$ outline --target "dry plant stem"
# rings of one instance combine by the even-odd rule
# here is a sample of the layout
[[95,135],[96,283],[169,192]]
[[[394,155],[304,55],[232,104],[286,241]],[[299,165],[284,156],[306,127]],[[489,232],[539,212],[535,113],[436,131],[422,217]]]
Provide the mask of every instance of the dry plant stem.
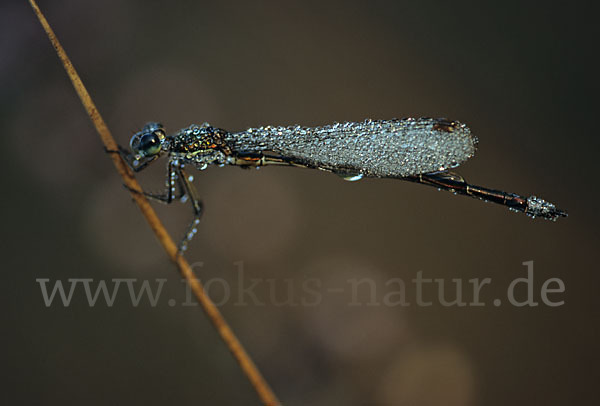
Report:
[[[143,194],[132,192],[132,197],[144,216],[169,257],[177,266],[183,276],[189,284],[194,294],[229,349],[258,394],[264,405],[279,405],[279,401],[268,385],[215,305],[207,295],[201,283],[195,276],[187,261],[177,251],[177,247]],[[76,90],[106,149],[112,151],[117,150],[117,145],[76,71],[46,20],[34,0],[28,0],[47,34]],[[126,186],[133,190],[142,190],[130,169],[118,154],[110,154],[116,169],[122,177]]]

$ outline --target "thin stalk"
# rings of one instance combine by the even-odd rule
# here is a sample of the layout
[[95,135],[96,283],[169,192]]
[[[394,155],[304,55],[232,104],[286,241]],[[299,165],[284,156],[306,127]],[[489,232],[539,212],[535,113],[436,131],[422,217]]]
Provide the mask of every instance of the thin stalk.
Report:
[[[142,190],[133,173],[119,154],[107,154],[112,160],[125,185],[132,191],[131,196],[137,205],[169,257],[177,266],[181,274],[185,278],[196,298],[244,373],[256,391],[263,404],[272,406],[281,404],[276,397],[254,363],[217,308],[206,293],[201,282],[197,279],[185,258],[178,254],[177,247],[146,198],[143,194],[132,192]],[[71,81],[99,135],[106,149],[110,151],[117,151],[117,144],[83,84],[74,67],[50,26],[34,0],[29,0],[32,7],[58,55]]]

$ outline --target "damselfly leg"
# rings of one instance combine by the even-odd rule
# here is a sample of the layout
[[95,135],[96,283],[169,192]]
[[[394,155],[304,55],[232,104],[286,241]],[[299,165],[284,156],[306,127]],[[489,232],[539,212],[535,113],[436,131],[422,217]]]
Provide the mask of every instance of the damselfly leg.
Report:
[[[187,228],[183,237],[178,246],[178,252],[186,251],[189,242],[197,232],[197,228],[203,211],[203,205],[201,201],[198,197],[197,191],[191,182],[192,178],[188,176],[184,169],[184,165],[180,163],[175,159],[169,159],[167,166],[166,184],[165,192],[161,194],[135,190],[125,186],[129,190],[134,193],[140,193],[152,200],[165,204],[169,204],[176,200],[184,201],[189,198],[193,211],[193,219]],[[120,154],[123,159],[134,172],[139,172],[147,167],[147,165],[155,160],[159,156],[140,161],[125,149],[120,146],[118,151],[107,151],[107,152]]]
[[192,183],[193,179],[192,177],[187,175],[183,168],[182,164],[177,170],[179,178],[183,185],[185,191],[191,202],[193,211],[193,220],[188,227],[185,235],[179,245],[179,251],[185,251],[189,243],[197,232],[197,227],[203,212],[203,205],[201,201],[198,197],[197,191]]

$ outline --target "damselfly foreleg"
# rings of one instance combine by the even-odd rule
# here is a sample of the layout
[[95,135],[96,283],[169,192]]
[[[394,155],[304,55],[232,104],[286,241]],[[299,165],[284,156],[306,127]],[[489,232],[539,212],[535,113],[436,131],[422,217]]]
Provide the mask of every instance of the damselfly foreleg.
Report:
[[140,193],[152,200],[167,204],[169,204],[174,200],[184,199],[186,192],[184,184],[177,170],[171,162],[169,161],[167,165],[167,174],[165,184],[165,192],[161,194],[143,191],[139,191],[125,186],[129,191],[136,193]]
[[137,160],[133,154],[118,144],[118,150],[110,150],[105,148],[105,152],[112,154],[119,154],[123,160],[129,167],[133,172],[138,172],[146,168],[149,164],[158,159],[158,156],[155,156],[141,160]]

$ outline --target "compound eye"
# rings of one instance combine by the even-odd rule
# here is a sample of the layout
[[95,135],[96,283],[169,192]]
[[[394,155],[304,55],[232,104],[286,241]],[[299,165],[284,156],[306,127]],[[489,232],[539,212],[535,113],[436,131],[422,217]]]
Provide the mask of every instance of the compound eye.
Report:
[[150,134],[146,134],[141,137],[139,144],[139,151],[145,156],[152,156],[158,154],[161,148],[160,139],[154,132]]

